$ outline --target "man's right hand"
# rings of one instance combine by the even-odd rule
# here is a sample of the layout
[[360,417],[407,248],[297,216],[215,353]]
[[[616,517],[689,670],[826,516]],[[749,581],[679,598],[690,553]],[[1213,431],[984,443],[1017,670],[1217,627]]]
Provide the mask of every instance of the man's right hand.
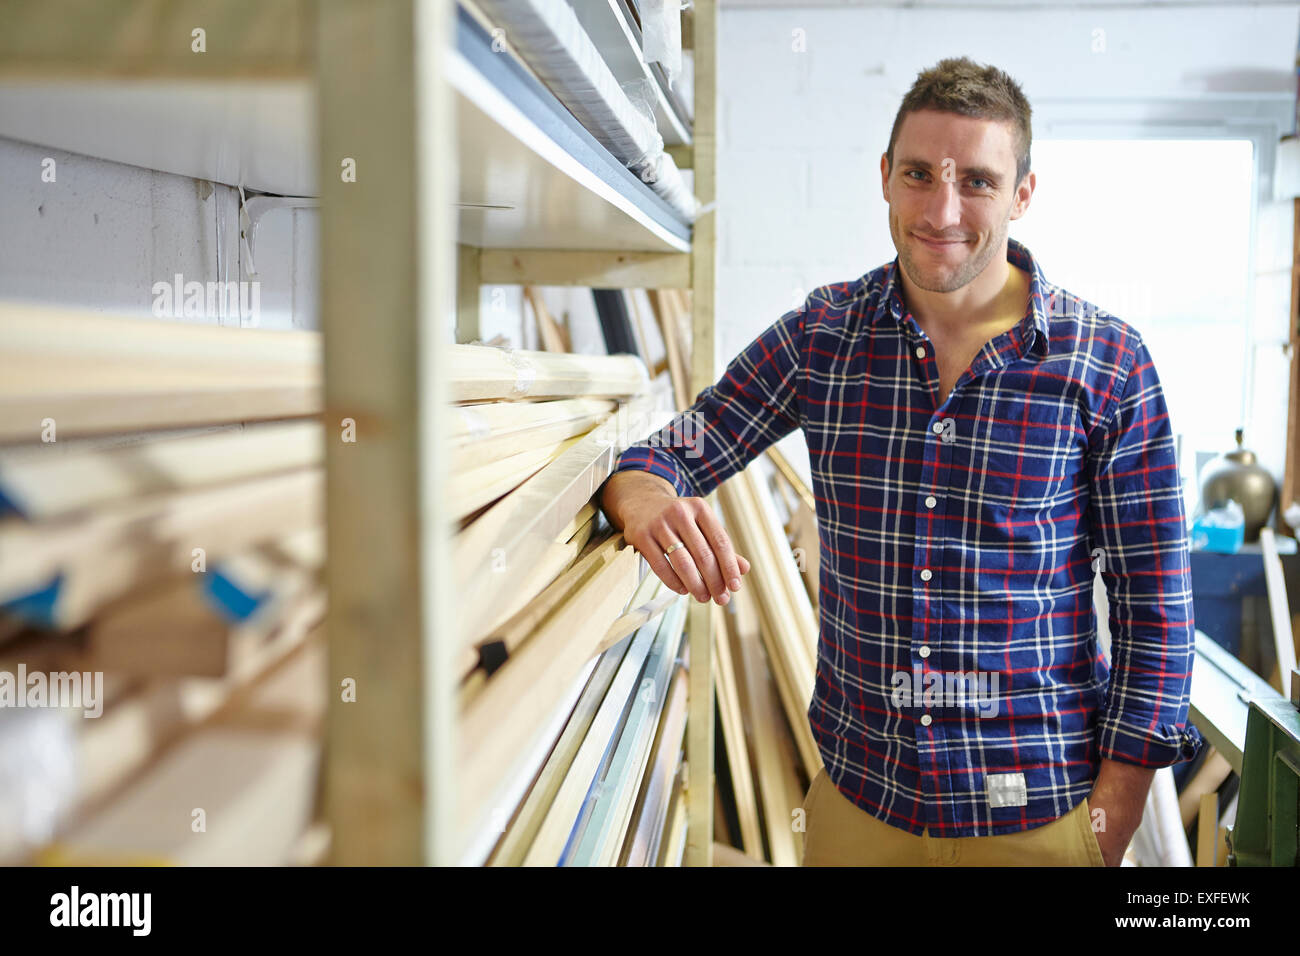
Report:
[[728,603],[731,591],[739,591],[742,576],[750,571],[750,563],[736,552],[719,518],[701,497],[678,497],[670,482],[650,473],[628,470],[611,475],[602,493],[602,506],[611,522],[623,531],[624,539],[645,557],[651,568],[664,583],[679,594],[690,593],[703,604],[711,598],[720,605]]

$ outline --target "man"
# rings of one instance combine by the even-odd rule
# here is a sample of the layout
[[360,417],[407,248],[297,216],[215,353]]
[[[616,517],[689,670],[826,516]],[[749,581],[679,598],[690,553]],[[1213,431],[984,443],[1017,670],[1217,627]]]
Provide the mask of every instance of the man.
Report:
[[[603,509],[670,588],[724,605],[748,568],[703,497],[797,426],[807,439],[821,541],[819,654],[809,719],[824,762],[808,793],[804,864],[1117,865],[1139,823],[1154,770],[1195,756],[1203,740],[1187,721],[1193,644],[1188,544],[1169,418],[1152,359],[1135,329],[1047,281],[1028,249],[1007,237],[1008,223],[1026,213],[1036,183],[1030,165],[1031,109],[1017,83],[1003,72],[960,57],[921,72],[899,109],[880,171],[897,260],[854,280],[820,287],[753,341],[693,404],[694,448],[681,447],[682,416],[657,438],[625,450],[602,492]],[[1093,568],[1101,572],[1110,597],[1111,665],[1098,649],[1093,602]]]

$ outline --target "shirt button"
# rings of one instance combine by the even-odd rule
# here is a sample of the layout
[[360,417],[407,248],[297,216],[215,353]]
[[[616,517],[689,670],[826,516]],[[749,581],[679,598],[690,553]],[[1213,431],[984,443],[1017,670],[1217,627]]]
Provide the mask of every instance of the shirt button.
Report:
[[943,430],[943,426],[941,422],[935,422],[932,426],[932,431],[936,434],[940,434]]
[[929,726],[932,722],[932,717],[928,714],[924,714],[920,719],[920,723],[924,726]]
[[925,500],[925,505],[928,509],[932,509],[936,507],[937,503],[937,499],[933,496],[927,496]]
[[930,655],[930,648],[927,646],[922,646],[919,650],[919,655],[923,658],[928,658]]
[[916,357],[923,359],[926,355],[926,349],[922,346],[918,346],[916,349]]
[[931,580],[932,576],[931,570],[927,568],[928,569],[924,569],[920,572],[920,576],[923,581],[927,581]]

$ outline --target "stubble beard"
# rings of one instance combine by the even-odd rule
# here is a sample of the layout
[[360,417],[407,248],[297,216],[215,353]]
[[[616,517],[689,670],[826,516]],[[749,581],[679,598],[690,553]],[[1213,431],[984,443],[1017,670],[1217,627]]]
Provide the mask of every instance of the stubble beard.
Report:
[[952,270],[921,263],[912,253],[913,244],[920,241],[909,233],[903,234],[897,221],[891,214],[891,227],[901,266],[913,284],[926,291],[945,293],[960,289],[975,279],[988,265],[999,248],[1009,229],[1004,223],[999,232],[985,246],[978,248]]

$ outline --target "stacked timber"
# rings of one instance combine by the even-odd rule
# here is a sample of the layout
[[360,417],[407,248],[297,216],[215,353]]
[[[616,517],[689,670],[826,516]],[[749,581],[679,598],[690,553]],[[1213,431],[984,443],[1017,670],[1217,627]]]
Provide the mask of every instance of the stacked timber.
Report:
[[[718,495],[725,524],[736,548],[752,565],[741,591],[735,594],[725,610],[716,608],[714,675],[721,737],[726,754],[726,766],[718,768],[720,810],[715,830],[719,844],[741,851],[750,861],[781,866],[799,865],[802,855],[802,800],[822,762],[806,717],[815,676],[818,628],[816,614],[800,565],[803,557],[788,535],[798,522],[781,520],[776,507],[785,496],[775,496],[762,476],[768,473],[769,454],[720,486]],[[799,507],[800,480],[787,481],[779,468],[769,469],[775,482],[791,484],[786,491]]]
[[456,758],[462,862],[473,865],[656,865],[674,846],[672,803],[681,794],[680,767],[686,713],[683,628],[686,600],[664,588],[635,550],[604,519],[594,499],[623,449],[672,417],[655,395],[643,362],[635,355],[587,356],[560,351],[568,336],[550,317],[536,291],[527,295],[551,352],[454,345],[450,512],[457,521],[452,543],[458,608],[457,657],[460,678]]
[[[127,319],[27,306],[0,307],[0,693],[14,693],[18,673],[84,676],[83,709],[0,708],[0,860],[198,864],[316,862],[329,847],[317,808],[326,691],[322,505],[325,441],[356,441],[353,419],[321,421],[320,336]],[[549,353],[488,346],[452,346],[448,497],[456,569],[460,812],[465,862],[499,865],[676,865],[685,845],[686,598],[667,590],[598,511],[594,498],[623,449],[672,417],[639,356],[570,354],[567,329],[553,322]],[[724,514],[756,571],[718,623],[714,662],[728,763],[721,833],[749,859],[788,863],[798,859],[798,837],[787,821],[816,762],[804,719],[816,643],[815,610],[792,551],[807,493],[788,478],[775,496],[747,472],[723,489]],[[651,294],[675,408],[687,402],[687,303],[679,293]],[[635,297],[621,304],[605,297],[608,330],[650,354]]]
[[[718,487],[717,496],[723,520],[738,552],[749,560],[751,569],[725,609],[714,607],[713,668],[718,726],[725,761],[716,768],[715,865],[797,865],[802,855],[801,801],[822,762],[806,717],[813,687],[818,641],[817,608],[819,549],[815,503],[810,489],[776,447],[771,447],[763,457]],[[663,341],[678,408],[692,404],[686,369],[690,367],[690,307],[687,293],[680,290],[650,291],[650,300]]]
[[326,605],[318,575],[324,559],[320,341],[316,333],[245,330],[115,317],[25,305],[0,305],[0,698],[0,807],[0,859],[48,862],[276,863],[289,861],[314,818],[324,701],[324,651],[319,631]]
[[[0,672],[85,676],[88,720],[77,710],[4,708],[0,720],[0,858],[55,863],[274,863],[319,861],[329,842],[316,816],[325,696],[322,494],[324,442],[355,440],[355,422],[322,423],[318,334],[235,330],[4,304],[0,319]],[[496,862],[654,864],[681,844],[670,832],[681,793],[681,746],[685,715],[681,600],[661,588],[638,556],[602,521],[592,500],[623,447],[650,432],[655,397],[641,359],[450,345],[452,415],[448,512],[453,520],[460,602],[462,807],[487,809],[489,820],[466,818],[467,854]]]
[[[802,856],[802,800],[822,762],[807,720],[816,667],[819,548],[815,502],[810,489],[777,448],[771,447],[763,457],[719,487],[717,495],[721,513],[736,549],[751,562],[750,572],[725,609],[714,606],[713,667],[719,739],[726,759],[715,769],[714,865],[798,865]],[[691,365],[689,297],[684,290],[649,290],[648,296],[662,343],[676,407],[684,410],[693,402],[687,371]],[[634,297],[629,297],[642,342],[646,339]],[[683,813],[685,807],[675,804],[672,812]]]

